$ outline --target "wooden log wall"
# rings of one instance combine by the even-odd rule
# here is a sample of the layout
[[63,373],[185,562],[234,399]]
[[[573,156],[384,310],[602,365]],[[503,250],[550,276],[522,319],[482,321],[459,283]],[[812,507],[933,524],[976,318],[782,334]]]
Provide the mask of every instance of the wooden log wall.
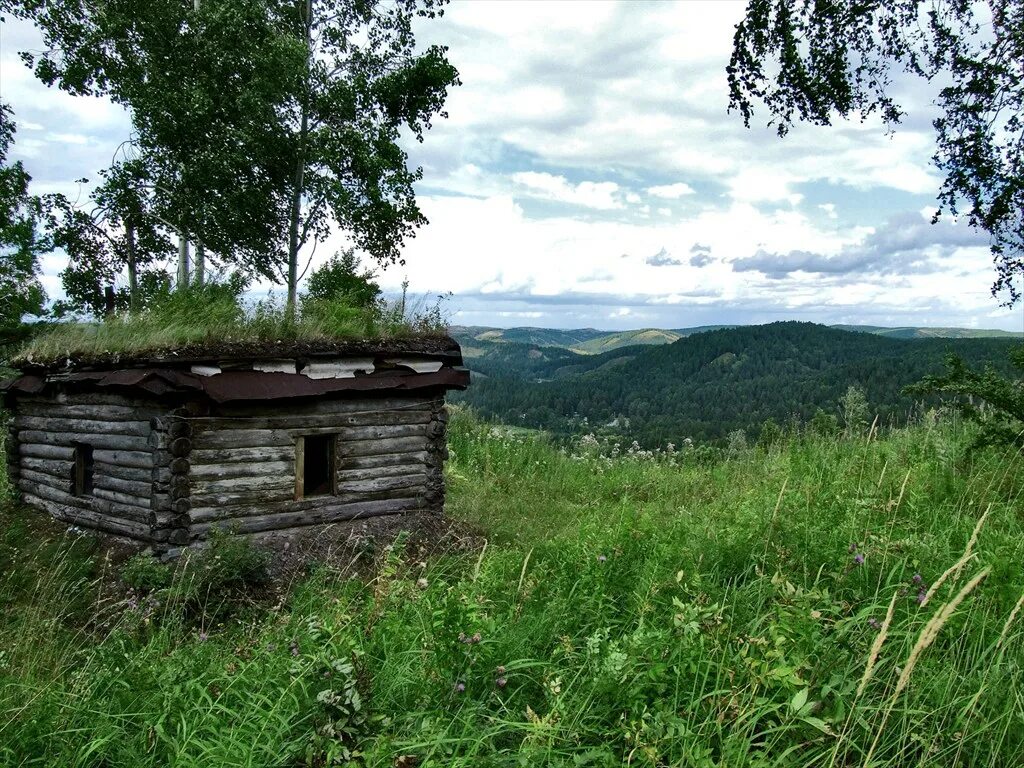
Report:
[[[209,415],[190,418],[188,510],[176,524],[187,522],[190,539],[204,538],[213,527],[222,527],[245,534],[389,514],[443,510],[444,492],[442,465],[445,457],[447,415],[442,397],[405,396],[401,397],[324,400],[308,403],[222,406]],[[296,499],[296,439],[312,435],[336,435],[336,493]]]
[[[161,409],[151,402],[133,400],[110,394],[60,394],[53,398],[19,396],[14,402],[8,449],[12,483],[16,483],[25,501],[48,511],[56,518],[74,525],[147,542],[158,542],[166,538],[153,507],[154,480],[161,472],[155,461],[160,443]],[[92,446],[93,476],[91,494],[74,495],[75,444]]]

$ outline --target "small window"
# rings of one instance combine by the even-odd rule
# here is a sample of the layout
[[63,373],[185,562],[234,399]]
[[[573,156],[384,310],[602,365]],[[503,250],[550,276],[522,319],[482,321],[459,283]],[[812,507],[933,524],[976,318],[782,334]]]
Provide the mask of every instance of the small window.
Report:
[[296,482],[295,495],[296,499],[336,494],[336,450],[337,435],[307,435],[296,438]]
[[74,444],[74,461],[72,481],[72,494],[76,496],[83,496],[92,495],[93,490],[94,463],[92,446],[84,444]]

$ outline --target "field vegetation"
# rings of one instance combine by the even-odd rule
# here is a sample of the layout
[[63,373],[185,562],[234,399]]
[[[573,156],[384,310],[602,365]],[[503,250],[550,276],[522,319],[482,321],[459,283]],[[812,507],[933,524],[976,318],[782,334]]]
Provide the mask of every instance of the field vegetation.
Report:
[[791,434],[757,446],[715,450],[689,445],[647,451],[586,436],[562,447],[542,434],[490,425],[458,410],[451,423],[448,512],[483,544],[422,560],[399,541],[364,545],[361,570],[324,565],[277,591],[261,586],[265,563],[251,547],[228,536],[172,567],[139,558],[115,566],[80,531],[64,531],[8,503],[0,529],[0,764],[82,766],[283,766],[336,764],[382,766],[1013,766],[1024,760],[1024,476],[1019,455],[1000,448],[966,452],[974,427],[935,415],[883,436],[853,429],[841,435]]
[[291,312],[282,298],[271,295],[259,301],[247,301],[242,294],[245,284],[236,280],[209,283],[183,291],[163,290],[142,311],[117,313],[100,321],[52,323],[43,327],[13,355],[12,363],[59,361],[68,358],[122,358],[204,347],[228,348],[238,344],[248,345],[401,338],[444,335],[446,328],[440,302],[431,306],[422,300],[409,301],[405,294],[393,300],[383,299],[376,285],[354,271],[359,264],[349,264],[349,270],[338,270],[335,262],[329,262],[309,279],[318,289],[303,296],[299,311]]

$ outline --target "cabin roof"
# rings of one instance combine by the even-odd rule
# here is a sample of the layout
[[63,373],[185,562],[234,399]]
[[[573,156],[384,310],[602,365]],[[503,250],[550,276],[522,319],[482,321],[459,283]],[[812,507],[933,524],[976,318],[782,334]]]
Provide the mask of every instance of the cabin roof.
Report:
[[393,339],[353,340],[255,341],[192,345],[140,354],[105,354],[67,357],[61,360],[36,361],[26,357],[15,362],[23,375],[3,383],[0,388],[10,394],[43,394],[56,388],[120,391],[130,394],[159,397],[171,394],[199,395],[216,402],[314,397],[338,393],[376,393],[430,389],[464,389],[470,381],[457,341],[447,336],[419,336]]

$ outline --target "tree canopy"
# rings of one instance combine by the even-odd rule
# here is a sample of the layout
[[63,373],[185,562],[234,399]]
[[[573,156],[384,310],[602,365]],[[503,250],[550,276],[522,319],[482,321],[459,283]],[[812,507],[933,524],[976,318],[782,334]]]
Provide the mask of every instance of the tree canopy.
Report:
[[45,238],[41,237],[38,228],[42,215],[42,204],[39,198],[29,193],[30,176],[19,161],[8,164],[7,158],[16,130],[11,109],[6,104],[0,103],[0,330],[5,330],[18,325],[25,314],[41,315],[46,296],[39,279],[39,255],[47,250]]
[[1011,307],[1021,296],[1014,280],[1024,272],[1024,5],[1018,0],[866,0],[748,0],[745,18],[736,28],[733,53],[728,69],[731,108],[738,109],[748,127],[758,102],[766,107],[781,136],[798,120],[829,126],[836,119],[877,114],[892,127],[906,114],[894,95],[893,81],[899,71],[937,84],[940,115],[933,122],[937,140],[934,162],[946,176],[938,193],[939,213],[966,214],[969,224],[988,233],[996,271],[993,293]]
[[[157,223],[179,236],[179,284],[188,284],[190,242],[197,247],[197,279],[202,280],[202,258],[208,251],[219,260],[287,284],[290,305],[294,307],[302,248],[323,240],[338,227],[346,231],[353,244],[383,264],[399,261],[401,245],[425,220],[417,205],[413,188],[422,171],[410,167],[398,141],[403,128],[420,140],[458,78],[440,45],[417,51],[413,19],[440,16],[445,0],[185,0],[163,3],[120,0],[0,0],[0,9],[34,22],[43,31],[46,51],[22,56],[42,81],[76,94],[104,94],[129,109],[133,127],[129,170],[114,168],[104,187],[116,181],[122,203],[133,188],[137,214],[126,219],[104,204],[98,205],[115,224]],[[96,246],[82,254],[97,253],[96,231],[86,229],[68,243]],[[67,216],[66,221],[88,224],[81,216]]]

